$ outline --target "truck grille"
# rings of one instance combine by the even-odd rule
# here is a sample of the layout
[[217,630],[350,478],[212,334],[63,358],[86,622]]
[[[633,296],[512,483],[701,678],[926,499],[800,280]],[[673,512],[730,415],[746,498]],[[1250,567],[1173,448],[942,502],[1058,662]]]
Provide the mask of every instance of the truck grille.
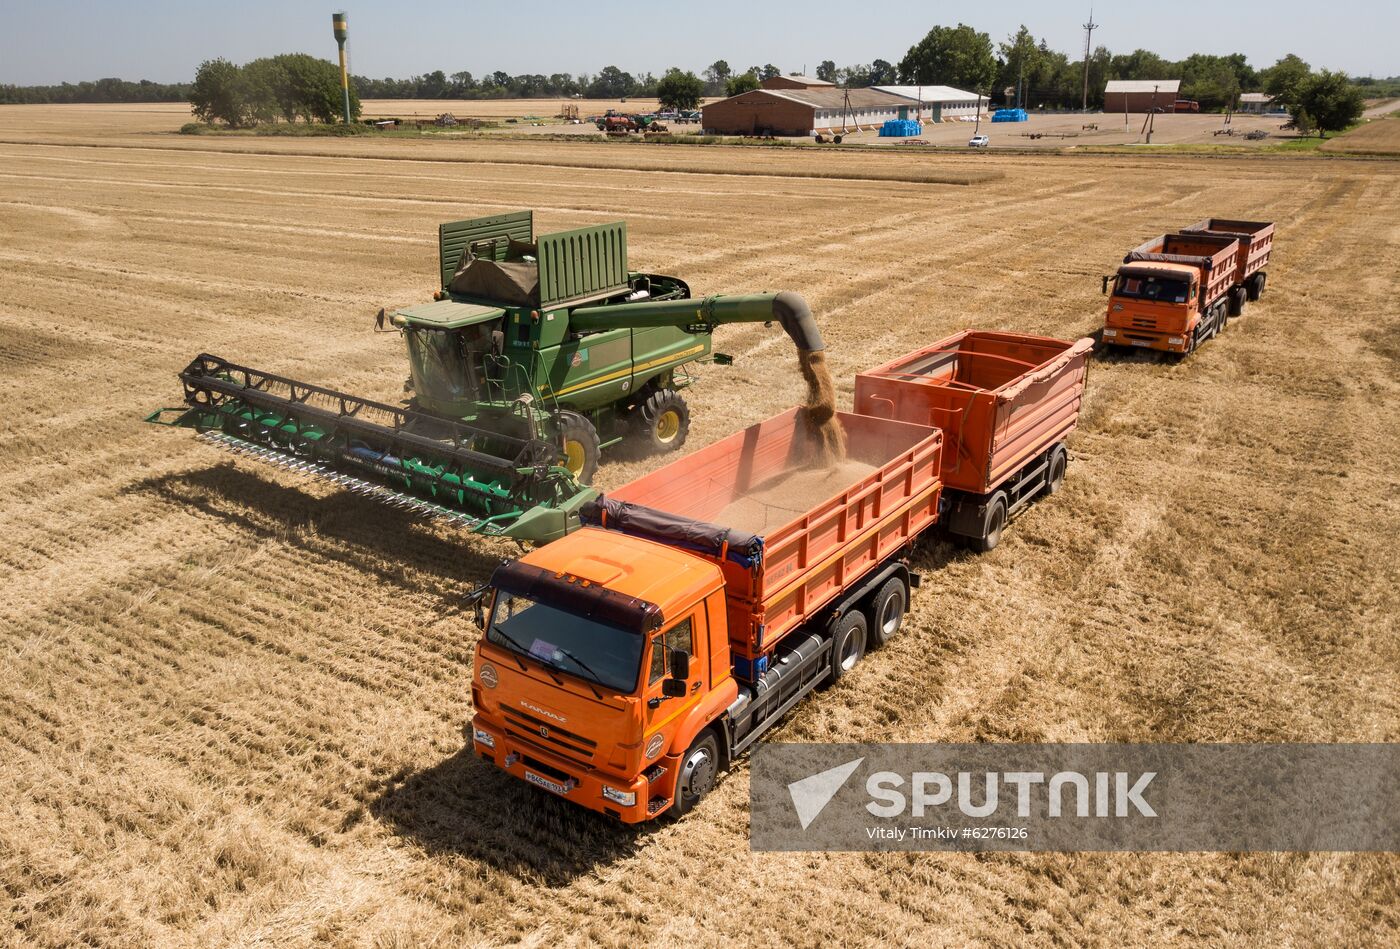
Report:
[[1154,330],[1157,328],[1157,322],[1154,318],[1134,316],[1131,321],[1132,328]]
[[519,738],[556,751],[573,758],[591,762],[596,751],[597,743],[560,727],[554,723],[514,709],[502,708],[507,733]]

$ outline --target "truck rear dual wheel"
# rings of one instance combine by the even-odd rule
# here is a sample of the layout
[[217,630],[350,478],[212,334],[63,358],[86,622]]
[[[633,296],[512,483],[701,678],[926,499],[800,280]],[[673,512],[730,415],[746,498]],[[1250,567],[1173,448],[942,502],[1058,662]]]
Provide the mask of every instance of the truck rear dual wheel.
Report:
[[902,625],[907,605],[907,590],[902,578],[895,576],[886,581],[875,594],[870,606],[869,629],[868,639],[871,648],[879,648],[891,640],[897,633]]
[[687,439],[690,421],[688,406],[678,391],[669,388],[654,390],[634,408],[634,422],[639,438],[654,452],[667,452],[679,449]]
[[1067,468],[1067,452],[1063,446],[1057,445],[1051,451],[1044,490],[1046,495],[1052,495],[1058,492],[1062,487]]
[[864,612],[858,609],[851,609],[840,616],[834,625],[831,669],[826,681],[826,685],[833,685],[858,664],[865,652],[868,639],[868,625]]
[[1255,273],[1249,280],[1246,285],[1247,297],[1249,301],[1256,301],[1261,297],[1265,287],[1267,276],[1265,272],[1260,271]]

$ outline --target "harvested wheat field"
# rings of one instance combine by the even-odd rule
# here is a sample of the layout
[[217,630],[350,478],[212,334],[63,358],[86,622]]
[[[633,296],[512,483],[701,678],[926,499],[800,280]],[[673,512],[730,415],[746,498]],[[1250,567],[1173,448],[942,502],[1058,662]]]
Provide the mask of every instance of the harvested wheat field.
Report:
[[[825,335],[840,408],[849,408],[855,373],[970,325],[1073,337],[1100,326],[1099,278],[1146,236],[1211,215],[1278,221],[1268,294],[1226,333],[1181,364],[1122,357],[1096,361],[1064,491],[1015,520],[997,550],[979,556],[936,542],[918,556],[924,581],[903,634],[789,717],[773,741],[1400,741],[1400,474],[1400,164],[1339,158],[1245,159],[791,155],[760,149],[625,149],[543,142],[214,141],[140,131],[148,112],[82,109],[0,108],[0,439],[0,762],[0,872],[7,944],[148,946],[744,943],[1393,943],[1400,934],[1400,857],[1369,854],[753,854],[748,847],[748,775],[742,762],[688,819],[628,830],[538,791],[463,753],[475,628],[461,598],[515,547],[462,535],[340,491],[216,452],[185,433],[142,424],[148,411],[180,402],[176,373],[200,351],[389,401],[399,399],[406,362],[397,336],[371,332],[375,309],[428,298],[439,221],[532,206],[544,231],[627,218],[634,267],[683,275],[699,293],[792,289],[807,295]],[[703,366],[690,393],[697,447],[799,402],[805,389],[786,335],[754,325],[716,332],[734,367]],[[604,488],[656,467],[663,459],[621,455],[599,470]]]

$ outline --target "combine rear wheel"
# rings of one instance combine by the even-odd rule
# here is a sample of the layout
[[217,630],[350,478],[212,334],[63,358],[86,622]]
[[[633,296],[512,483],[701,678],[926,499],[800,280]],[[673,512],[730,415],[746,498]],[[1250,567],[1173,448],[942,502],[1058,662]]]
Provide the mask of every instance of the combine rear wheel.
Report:
[[589,484],[595,474],[600,454],[600,440],[595,427],[587,418],[575,411],[563,410],[554,418],[564,458],[563,464],[581,484]]
[[671,389],[658,389],[636,406],[634,420],[640,439],[655,452],[667,452],[679,449],[686,441],[690,422],[688,406],[678,391]]

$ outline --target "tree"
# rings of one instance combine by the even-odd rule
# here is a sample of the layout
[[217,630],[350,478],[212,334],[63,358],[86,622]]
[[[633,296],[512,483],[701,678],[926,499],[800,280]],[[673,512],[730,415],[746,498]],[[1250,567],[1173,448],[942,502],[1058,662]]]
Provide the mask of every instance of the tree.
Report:
[[[1033,82],[1036,78],[1040,51],[1033,36],[1027,27],[1023,24],[1016,33],[1009,37],[1007,41],[999,44],[999,52],[1002,64],[997,82],[998,88],[1016,88],[1018,83],[1023,79]],[[1020,97],[1014,92],[1009,98],[1007,102],[1016,102]]]
[[1300,87],[1311,75],[1310,65],[1295,54],[1290,53],[1281,58],[1272,66],[1262,71],[1260,75],[1263,82],[1264,91],[1286,107],[1296,102]]
[[764,65],[762,69],[760,78],[765,80],[775,78],[781,76],[781,70],[773,64],[769,63]]
[[239,67],[223,58],[203,62],[198,68],[189,96],[193,114],[204,122],[211,123],[220,121],[231,127],[241,126],[247,117],[245,102],[242,90],[242,78]]
[[831,60],[824,60],[817,66],[815,78],[828,82],[836,82],[837,76],[837,68],[835,62]]
[[590,98],[603,99],[620,99],[632,94],[636,83],[632,75],[621,70],[615,64],[603,68],[588,86],[587,94]]
[[989,36],[961,23],[955,28],[936,26],[921,40],[909,50],[899,64],[899,73],[902,83],[944,84],[974,91],[986,89],[996,80],[997,63]]
[[869,73],[870,85],[891,85],[898,82],[898,74],[895,66],[889,62],[882,59],[877,59],[871,64]]
[[1176,70],[1170,63],[1157,54],[1143,49],[1138,49],[1132,53],[1113,56],[1110,63],[1109,78],[1128,80],[1148,80],[1168,78],[1176,75]]
[[748,71],[732,78],[726,83],[725,94],[730,97],[739,95],[760,88],[760,82],[754,71]]
[[692,72],[673,67],[656,84],[656,94],[662,106],[674,109],[692,110],[699,105],[704,89],[703,81]]
[[1297,90],[1296,102],[1290,106],[1290,112],[1300,127],[1316,128],[1323,137],[1329,132],[1343,131],[1359,120],[1364,110],[1364,101],[1361,91],[1353,85],[1345,73],[1323,70],[1302,81]]
[[727,82],[733,75],[732,70],[727,61],[721,59],[716,61],[704,70],[707,90],[710,94],[718,94],[723,91]]

